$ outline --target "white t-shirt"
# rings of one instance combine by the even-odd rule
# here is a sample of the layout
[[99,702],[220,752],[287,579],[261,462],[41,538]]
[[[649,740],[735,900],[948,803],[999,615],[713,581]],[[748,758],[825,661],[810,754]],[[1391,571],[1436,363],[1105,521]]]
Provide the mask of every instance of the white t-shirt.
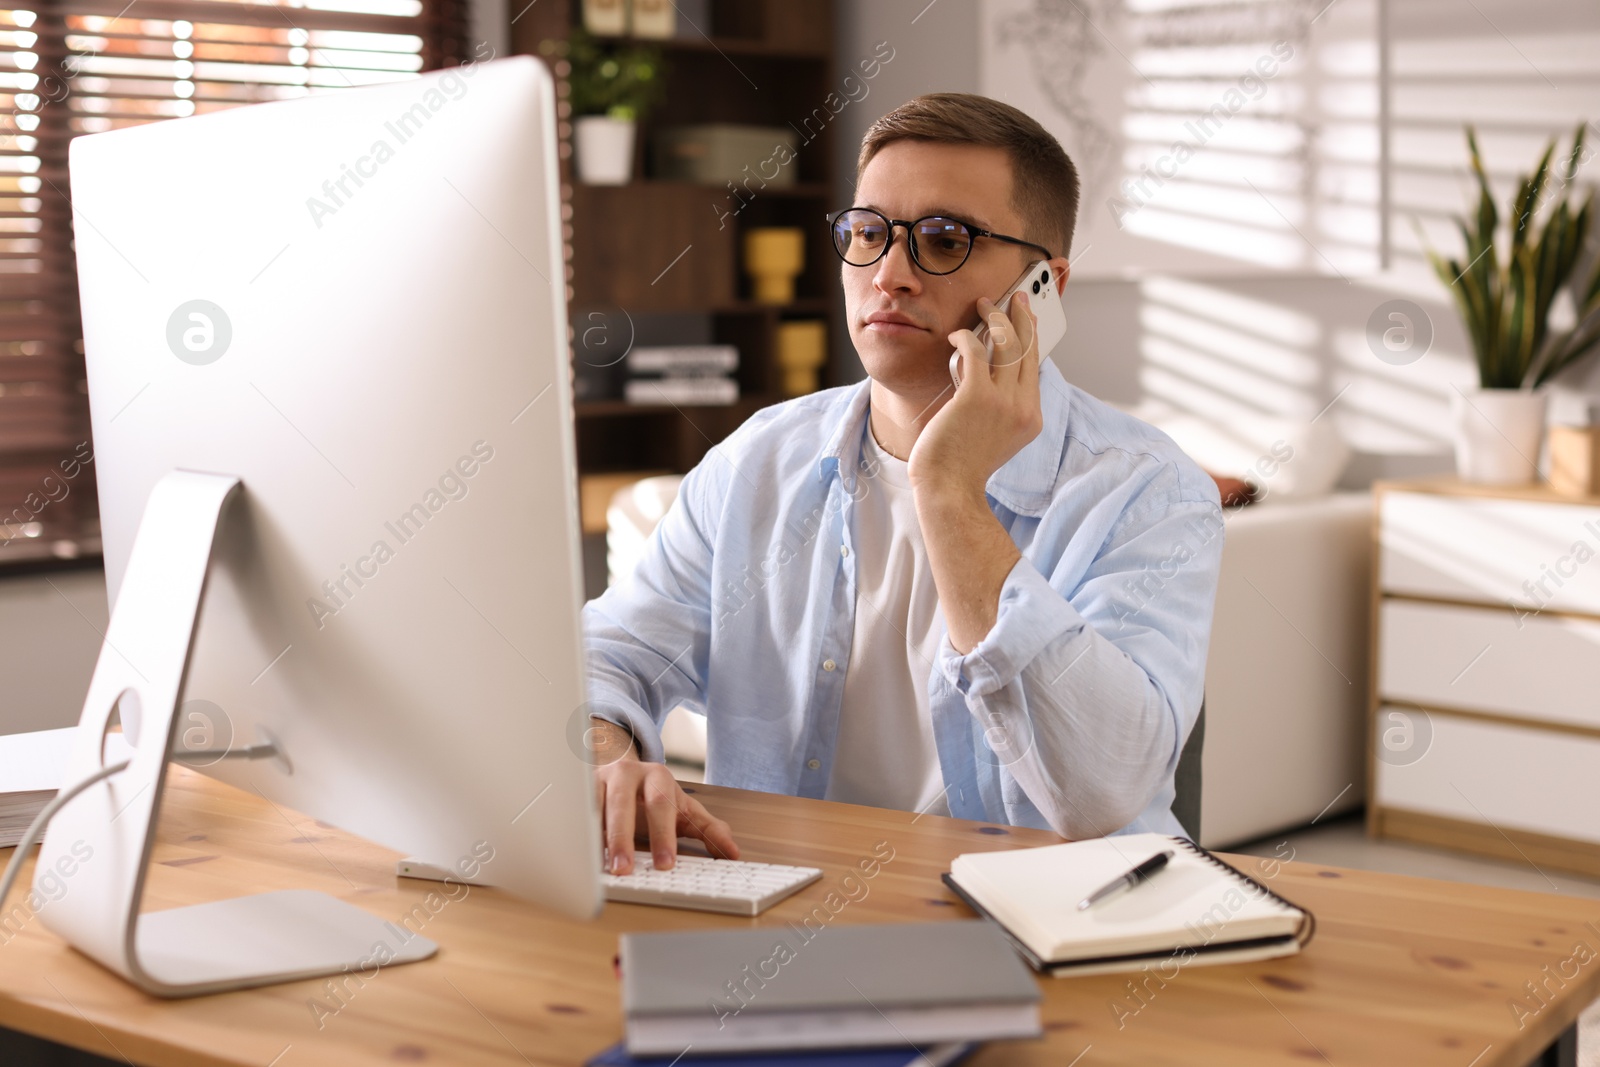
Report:
[[937,593],[920,530],[906,463],[881,450],[869,429],[864,435],[862,459],[878,468],[874,477],[863,471],[853,524],[857,585],[853,642],[845,679],[835,755],[825,799],[932,814],[946,814],[945,787],[934,741],[928,687],[943,629]]

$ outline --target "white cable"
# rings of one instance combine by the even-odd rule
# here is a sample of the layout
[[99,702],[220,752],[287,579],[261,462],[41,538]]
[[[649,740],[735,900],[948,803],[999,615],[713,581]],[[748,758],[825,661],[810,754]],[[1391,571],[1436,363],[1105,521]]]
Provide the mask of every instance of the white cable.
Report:
[[67,789],[62,790],[41,810],[16,847],[12,857],[0,879],[0,912],[3,912],[4,904],[20,872],[23,862],[49,822],[62,807],[91,786],[128,768],[132,761],[128,759],[101,769]]

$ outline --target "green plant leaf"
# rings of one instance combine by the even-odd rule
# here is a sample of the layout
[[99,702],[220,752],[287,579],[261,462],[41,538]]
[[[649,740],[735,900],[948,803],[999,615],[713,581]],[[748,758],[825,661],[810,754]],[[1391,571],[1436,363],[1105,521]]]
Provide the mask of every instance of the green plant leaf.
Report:
[[1600,343],[1600,318],[1596,318],[1587,328],[1581,331],[1577,329],[1569,332],[1564,339],[1564,347],[1559,356],[1549,361],[1548,365],[1539,373],[1534,382],[1535,389],[1546,383],[1596,350],[1596,345]]
[[1550,161],[1557,143],[1553,138],[1547,146],[1532,176],[1521,179],[1519,192],[1514,201],[1512,213],[1508,220],[1512,228],[1511,238],[1513,249],[1532,241],[1533,221],[1539,206],[1540,197],[1548,176]]
[[[1587,244],[1594,221],[1593,192],[1575,212],[1570,199],[1577,163],[1583,158],[1584,126],[1574,131],[1572,153],[1555,162],[1556,139],[1549,141],[1532,173],[1519,178],[1506,221],[1511,232],[1508,253],[1502,262],[1495,247],[1499,217],[1473,126],[1465,129],[1471,168],[1478,190],[1473,212],[1455,219],[1466,252],[1463,260],[1442,256],[1421,241],[1430,264],[1456,303],[1472,344],[1483,387],[1526,388],[1537,386],[1596,351],[1600,341],[1600,260],[1595,263],[1580,295],[1572,276]],[[1578,325],[1556,337],[1550,334],[1549,314],[1559,291],[1571,286],[1579,308]],[[1553,192],[1549,206],[1543,199]]]
[[[1495,344],[1491,321],[1487,291],[1473,279],[1468,271],[1457,270],[1458,279],[1449,289],[1461,309],[1473,346],[1480,373],[1480,383],[1487,387],[1494,376]],[[1455,269],[1456,263],[1451,260],[1450,266]]]
[[1486,176],[1477,142],[1474,128],[1470,124],[1467,128],[1467,136],[1472,170],[1478,182],[1479,190],[1478,232],[1485,236],[1486,241],[1491,241],[1498,224],[1498,217],[1491,190]]
[[1584,200],[1581,206],[1572,218],[1573,245],[1572,250],[1572,263],[1568,270],[1575,268],[1578,260],[1581,256],[1584,244],[1588,235],[1593,206],[1594,195],[1592,191]]
[[1529,313],[1531,332],[1528,344],[1529,368],[1533,366],[1544,350],[1548,326],[1548,310],[1569,272],[1561,269],[1562,260],[1567,257],[1567,246],[1572,239],[1569,211],[1564,200],[1558,204],[1553,216],[1528,249],[1535,287]]
[[[1588,281],[1579,300],[1580,315],[1585,316],[1592,312],[1600,309],[1600,256],[1597,256]],[[1584,227],[1578,239],[1580,245],[1586,242],[1588,233],[1589,204],[1587,202],[1581,213],[1586,219]]]
[[662,90],[664,68],[661,50],[656,46],[631,44],[613,39],[600,40],[580,28],[573,30],[567,42],[569,103],[575,116],[594,115],[639,119],[655,104]]
[[1529,371],[1538,353],[1540,314],[1539,268],[1534,249],[1524,246],[1516,251],[1517,266],[1516,277],[1512,285],[1513,312],[1508,325],[1508,349],[1511,355],[1510,374],[1519,387],[1526,383]]

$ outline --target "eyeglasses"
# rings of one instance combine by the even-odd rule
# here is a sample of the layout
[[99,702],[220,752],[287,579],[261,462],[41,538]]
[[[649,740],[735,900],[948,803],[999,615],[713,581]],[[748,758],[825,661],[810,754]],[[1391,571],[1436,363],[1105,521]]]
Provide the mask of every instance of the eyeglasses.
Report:
[[1040,250],[1047,258],[1055,258],[1048,249],[1035,243],[981,229],[955,218],[943,216],[928,216],[912,221],[890,219],[874,209],[854,207],[828,215],[835,251],[846,264],[865,267],[883,258],[892,244],[894,227],[906,228],[911,259],[929,275],[947,275],[959,269],[971,254],[974,238],[983,237]]

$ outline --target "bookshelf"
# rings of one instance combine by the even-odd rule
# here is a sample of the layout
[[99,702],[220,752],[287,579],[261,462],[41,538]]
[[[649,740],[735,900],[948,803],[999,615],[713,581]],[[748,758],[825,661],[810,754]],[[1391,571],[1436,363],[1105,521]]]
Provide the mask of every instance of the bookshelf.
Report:
[[[783,399],[775,349],[778,326],[788,320],[822,320],[833,338],[843,312],[837,281],[837,260],[828,242],[824,214],[844,204],[833,178],[837,132],[823,103],[834,85],[833,5],[825,0],[711,0],[707,14],[682,5],[677,38],[643,41],[662,49],[666,68],[664,97],[639,125],[632,181],[619,187],[578,183],[570,151],[562,161],[563,198],[570,210],[569,314],[577,335],[595,314],[627,318],[689,313],[709,320],[711,340],[738,346],[740,399],[728,406],[639,405],[616,399],[579,399],[574,408],[580,476],[613,485],[619,472],[654,470],[685,472],[756,410]],[[756,188],[748,199],[736,199],[726,186],[656,178],[651,169],[651,139],[664,127],[706,123],[733,123],[798,129],[793,186]],[[805,231],[805,265],[792,302],[778,306],[755,303],[742,262],[743,233],[752,226],[798,226]],[[566,38],[582,21],[582,0],[545,0],[524,10],[511,27],[514,51],[539,56],[541,41]],[[838,354],[830,350],[821,374],[823,386],[839,381]]]

